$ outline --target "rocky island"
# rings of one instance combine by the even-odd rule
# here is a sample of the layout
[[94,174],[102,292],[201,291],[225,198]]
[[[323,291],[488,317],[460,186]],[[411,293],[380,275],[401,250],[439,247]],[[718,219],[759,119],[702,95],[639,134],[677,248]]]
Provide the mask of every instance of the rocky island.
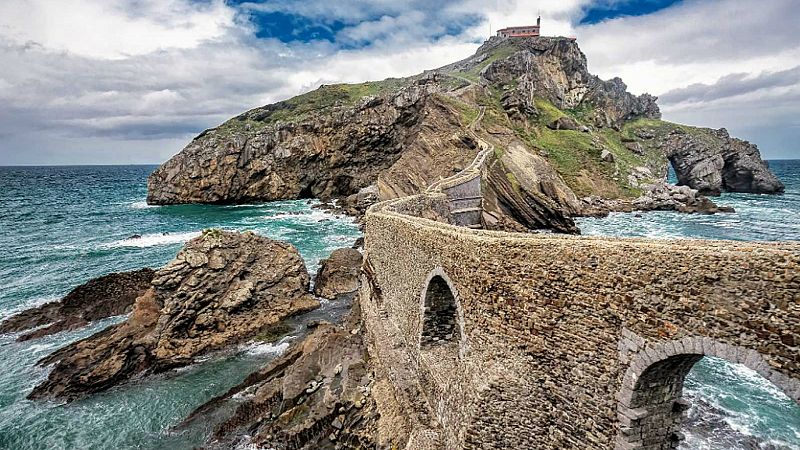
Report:
[[[497,200],[486,204],[487,220],[503,229],[578,232],[570,217],[601,214],[613,210],[675,209],[690,212],[716,212],[713,202],[698,197],[726,192],[781,193],[784,187],[770,171],[753,144],[730,137],[726,131],[693,127],[662,121],[655,97],[631,95],[620,78],[604,81],[589,73],[586,59],[574,39],[546,37],[514,38],[493,37],[465,60],[411,77],[350,85],[330,85],[276,104],[253,109],[197,136],[188,146],[153,173],[148,182],[149,204],[202,203],[230,203],[316,197],[325,201],[337,200],[346,212],[361,215],[369,203],[412,195],[466,167],[479,152],[476,135],[492,144],[496,158],[487,181],[487,196]],[[671,164],[680,184],[689,188],[663,201],[663,181]]]

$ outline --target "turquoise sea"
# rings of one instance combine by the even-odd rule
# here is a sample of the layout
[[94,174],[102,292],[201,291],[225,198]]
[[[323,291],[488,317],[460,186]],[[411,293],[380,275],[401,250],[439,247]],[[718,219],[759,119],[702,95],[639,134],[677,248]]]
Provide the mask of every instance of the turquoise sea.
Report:
[[[145,204],[146,177],[156,166],[79,166],[73,167],[0,167],[0,319],[27,308],[59,298],[76,285],[108,272],[160,266],[172,258],[184,242],[208,227],[249,230],[296,244],[311,272],[315,271],[318,261],[335,248],[351,245],[361,234],[353,220],[324,212],[305,200],[234,206],[201,206],[195,205],[152,207]],[[37,360],[67,343],[97,331],[121,318],[110,318],[82,330],[22,343],[14,342],[14,336],[0,336],[0,449],[189,449],[202,443],[212,424],[202,423],[178,433],[169,430],[195,407],[232,386],[288,346],[290,338],[273,345],[253,342],[224,353],[207,356],[203,361],[174,373],[131,383],[68,405],[27,401],[24,396],[47,375],[45,369],[33,366]],[[800,408],[764,380],[745,368],[706,358],[695,367],[686,383],[686,394],[695,400],[684,449],[800,448]],[[788,187],[783,196],[725,195],[718,202],[738,209],[734,215],[692,216],[672,213],[620,214],[604,219],[580,219],[579,224],[585,234],[627,236],[716,238],[746,240],[800,240],[800,161],[772,161],[771,166]],[[327,303],[315,314],[327,317],[341,313],[340,307]],[[709,427],[720,430],[721,435],[705,432]],[[143,236],[139,239],[126,239],[135,234]],[[762,443],[753,448],[751,439]]]
[[[252,231],[297,245],[310,272],[315,273],[318,261],[337,248],[351,245],[362,234],[352,219],[329,214],[305,201],[291,201],[254,205],[221,206],[191,205],[153,207],[146,205],[146,178],[156,166],[86,166],[78,167],[0,167],[0,293],[0,319],[27,308],[60,298],[76,285],[108,272],[160,266],[172,259],[185,242],[209,227]],[[252,343],[225,353],[208,356],[203,362],[174,373],[123,386],[65,406],[25,400],[25,396],[47,373],[34,365],[36,361],[67,343],[98,331],[119,318],[97,323],[87,329],[23,343],[14,342],[14,336],[0,336],[0,449],[181,449],[201,445],[211,425],[202,423],[176,434],[168,430],[199,405],[234,386],[289,345],[285,340],[275,345]],[[337,305],[326,302],[321,311],[311,313],[324,316],[335,314]],[[126,239],[135,234],[143,236],[139,239]]]

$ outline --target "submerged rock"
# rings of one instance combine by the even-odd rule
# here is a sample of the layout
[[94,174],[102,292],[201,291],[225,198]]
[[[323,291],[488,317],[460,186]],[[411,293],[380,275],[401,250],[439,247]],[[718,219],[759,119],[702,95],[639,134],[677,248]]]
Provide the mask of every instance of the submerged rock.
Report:
[[333,251],[327,259],[320,261],[320,267],[315,278],[314,289],[314,293],[319,296],[328,299],[335,299],[340,295],[350,293],[356,291],[359,285],[359,276],[362,260],[362,255],[358,250],[351,248],[342,248]]
[[299,253],[293,246],[250,233],[238,233],[209,230],[199,237],[189,241],[173,260],[155,273],[150,289],[137,298],[130,319],[61,349],[40,361],[40,365],[56,363],[48,378],[31,392],[29,398],[60,398],[69,401],[90,393],[103,390],[133,377],[160,372],[192,363],[197,356],[247,339],[291,316],[317,308],[320,304],[308,293],[309,277]]
[[37,328],[36,330],[20,335],[16,340],[24,341],[64,331],[81,328],[93,321],[130,312],[136,298],[141,295],[150,287],[150,283],[155,273],[152,269],[144,268],[137,271],[113,273],[93,279],[75,288],[59,301],[50,302],[41,306],[23,311],[7,319],[0,324],[0,333],[19,332]]

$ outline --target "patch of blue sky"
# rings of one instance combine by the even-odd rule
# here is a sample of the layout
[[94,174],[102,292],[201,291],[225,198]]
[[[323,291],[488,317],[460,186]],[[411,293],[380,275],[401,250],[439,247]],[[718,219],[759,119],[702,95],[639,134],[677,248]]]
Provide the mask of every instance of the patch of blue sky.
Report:
[[[429,41],[435,41],[450,36],[458,36],[467,29],[478,24],[484,19],[482,15],[472,13],[456,14],[445,12],[445,5],[423,7],[407,11],[421,13],[422,20],[418,23],[412,23],[398,19],[403,13],[394,8],[387,9],[376,7],[366,11],[359,11],[358,17],[348,17],[344,15],[326,18],[316,15],[310,16],[294,11],[290,3],[277,7],[261,8],[257,5],[267,5],[271,2],[261,3],[243,0],[228,0],[229,5],[239,6],[254,26],[257,38],[266,39],[275,39],[287,43],[322,41],[327,41],[341,48],[351,49],[370,46],[376,41],[384,40],[393,35],[401,34],[405,31],[420,33],[419,38]],[[413,28],[413,30],[388,28],[384,30],[375,27],[370,34],[357,33],[354,37],[346,32],[348,28],[371,22],[382,22],[401,28]]]
[[641,16],[653,13],[672,6],[681,2],[683,0],[603,0],[589,6],[584,9],[584,14],[579,23],[583,25],[593,24],[620,17],[631,16]]

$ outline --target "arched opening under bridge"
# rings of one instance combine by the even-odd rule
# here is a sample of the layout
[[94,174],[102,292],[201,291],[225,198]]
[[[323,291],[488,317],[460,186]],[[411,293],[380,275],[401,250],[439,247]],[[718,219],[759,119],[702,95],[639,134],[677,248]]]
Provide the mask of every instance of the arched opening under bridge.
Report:
[[456,297],[449,283],[442,275],[436,274],[431,277],[424,294],[423,311],[423,322],[420,346],[422,350],[449,344],[456,344],[460,341],[461,335]]
[[[683,340],[678,343],[668,342],[655,345],[639,352],[632,362],[623,380],[623,386],[618,396],[620,403],[618,409],[620,426],[616,448],[630,450],[658,450],[677,449],[685,438],[686,413],[692,405],[684,397],[684,386],[687,376],[695,365],[706,356],[736,364],[740,364],[757,373],[751,374],[787,394],[785,400],[792,412],[788,414],[797,414],[800,409],[800,381],[773,370],[757,351],[713,341],[707,338],[697,337]],[[733,395],[742,395],[742,392],[732,392]]]

